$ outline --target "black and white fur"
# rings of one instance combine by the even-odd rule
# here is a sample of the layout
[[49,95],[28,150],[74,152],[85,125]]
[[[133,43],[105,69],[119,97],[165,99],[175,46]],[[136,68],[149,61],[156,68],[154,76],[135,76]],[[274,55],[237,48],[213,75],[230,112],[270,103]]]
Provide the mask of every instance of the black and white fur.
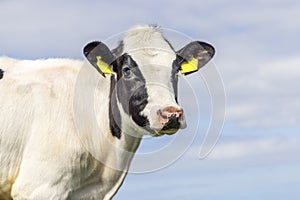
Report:
[[[143,135],[157,135],[163,130],[172,128],[172,133],[186,126],[183,118],[175,120],[171,117],[164,119],[159,111],[167,107],[173,109],[182,110],[177,101],[177,82],[181,64],[193,56],[203,60],[200,64],[200,68],[213,56],[214,50],[210,45],[198,42],[191,44],[176,52],[165,39],[158,27],[146,26],[140,26],[129,30],[118,48],[112,51],[98,42],[89,43],[84,49],[84,53],[90,63],[86,65],[82,61],[66,59],[54,59],[30,61],[26,60],[17,60],[4,57],[0,58],[1,75],[0,84],[0,114],[0,199],[96,199],[111,199],[116,193],[124,180],[132,158],[139,145]],[[93,54],[101,53],[104,61],[108,63],[114,74],[102,76],[102,72],[96,67]],[[84,94],[90,88],[92,80],[97,80],[94,97],[94,106],[87,103],[91,97]],[[92,106],[96,116],[96,122],[84,112]],[[84,71],[84,80],[78,86],[78,74]],[[75,88],[81,95],[78,101],[73,100]],[[172,125],[158,121],[162,119],[172,121]],[[79,111],[75,120],[74,109]],[[203,49],[199,49],[199,43]]]

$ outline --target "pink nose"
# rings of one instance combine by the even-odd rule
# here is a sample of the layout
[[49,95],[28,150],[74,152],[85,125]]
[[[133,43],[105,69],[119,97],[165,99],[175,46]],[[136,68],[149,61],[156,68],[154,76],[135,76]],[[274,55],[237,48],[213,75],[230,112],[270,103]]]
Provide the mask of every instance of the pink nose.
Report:
[[174,126],[176,126],[176,122],[179,123],[183,121],[184,120],[183,111],[182,109],[178,109],[178,108],[172,106],[168,106],[163,109],[159,109],[157,112],[158,118],[159,118],[159,122],[163,125],[164,125],[169,122],[174,121]]

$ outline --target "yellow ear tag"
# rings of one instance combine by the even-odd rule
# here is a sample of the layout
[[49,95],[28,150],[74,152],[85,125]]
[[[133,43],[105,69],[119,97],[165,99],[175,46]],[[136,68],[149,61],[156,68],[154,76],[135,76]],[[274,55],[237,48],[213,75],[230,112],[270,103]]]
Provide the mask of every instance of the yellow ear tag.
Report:
[[108,64],[107,64],[101,60],[101,56],[97,56],[96,59],[97,57],[97,65],[101,71],[105,74],[111,74],[113,73],[111,69]]
[[193,57],[192,58],[190,61],[182,63],[180,72],[184,74],[187,73],[195,71],[197,71],[198,67],[198,59],[197,59]]

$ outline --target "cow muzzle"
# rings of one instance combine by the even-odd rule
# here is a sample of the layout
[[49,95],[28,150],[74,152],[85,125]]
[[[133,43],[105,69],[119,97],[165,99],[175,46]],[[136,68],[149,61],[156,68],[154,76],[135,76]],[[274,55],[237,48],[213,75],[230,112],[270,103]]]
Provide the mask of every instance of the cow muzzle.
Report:
[[156,136],[165,135],[163,134],[171,135],[175,133],[180,129],[182,129],[186,127],[186,122],[184,116],[183,110],[172,106],[169,106],[162,109],[159,109],[157,112],[158,121],[162,126],[161,130],[156,134],[154,135]]

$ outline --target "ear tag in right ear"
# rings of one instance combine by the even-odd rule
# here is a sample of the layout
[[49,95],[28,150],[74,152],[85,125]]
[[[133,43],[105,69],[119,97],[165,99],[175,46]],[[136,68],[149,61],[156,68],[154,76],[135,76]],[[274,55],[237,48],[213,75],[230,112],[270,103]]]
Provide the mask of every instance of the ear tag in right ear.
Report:
[[103,61],[102,62],[101,56],[96,56],[97,60],[97,65],[101,71],[102,72],[105,74],[112,74],[113,72],[108,64]]
[[190,73],[198,70],[198,59],[197,59],[193,57],[191,57],[193,58],[189,61],[182,63],[180,72],[183,74]]

